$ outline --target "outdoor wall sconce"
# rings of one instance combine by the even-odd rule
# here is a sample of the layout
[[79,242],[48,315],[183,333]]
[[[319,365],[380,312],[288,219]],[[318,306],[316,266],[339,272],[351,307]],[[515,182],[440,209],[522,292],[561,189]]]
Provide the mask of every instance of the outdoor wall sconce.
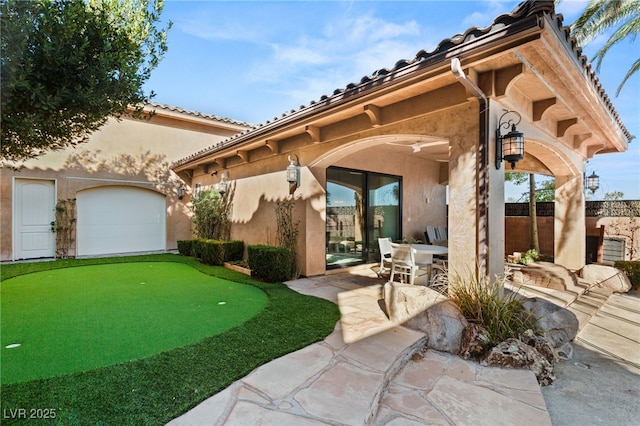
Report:
[[592,195],[593,194],[599,189],[599,176],[594,173],[596,172],[592,172],[592,174],[587,177],[586,178],[586,182],[585,184],[586,188],[590,190]]
[[[500,169],[502,160],[511,163],[511,169],[515,169],[515,163],[524,158],[524,135],[516,130],[516,125],[520,123],[521,119],[520,114],[515,111],[506,111],[499,119],[498,127],[496,130],[496,154],[495,163],[496,169]],[[510,113],[517,115],[518,121],[514,123],[512,118],[504,122],[502,122],[503,117]],[[501,135],[501,127],[507,129],[511,128],[511,131],[505,135]]]
[[184,184],[182,183],[181,182],[177,188],[177,195],[179,200],[182,200],[184,197]]
[[286,175],[290,188],[290,195],[300,186],[300,179],[301,175],[298,157],[294,153],[295,159],[294,161],[291,156],[287,156],[290,163],[287,167],[286,171]]
[[228,177],[228,172],[224,172],[221,176],[220,181],[216,186],[217,191],[221,194],[225,194],[228,190],[228,184],[229,186]]

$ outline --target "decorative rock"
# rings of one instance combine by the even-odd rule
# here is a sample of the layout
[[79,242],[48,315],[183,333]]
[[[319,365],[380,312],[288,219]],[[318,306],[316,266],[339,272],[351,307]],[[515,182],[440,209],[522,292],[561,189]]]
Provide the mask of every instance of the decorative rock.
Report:
[[573,291],[578,293],[582,290],[578,286],[577,278],[574,273],[570,271],[563,266],[547,262],[535,262],[530,263],[518,270],[513,270],[512,281],[515,285],[519,284],[535,286],[561,290]]
[[510,338],[494,347],[490,351],[487,357],[480,363],[485,366],[495,366],[503,368],[517,368],[528,369],[534,372],[539,384],[544,386],[553,383],[556,379],[554,372],[554,366],[541,354],[534,348],[515,338]]
[[532,330],[526,330],[520,337],[521,341],[529,346],[533,347],[542,355],[553,365],[558,362],[557,355],[552,344],[548,338],[546,337],[536,335]]
[[579,322],[575,314],[567,309],[558,306],[550,302],[540,298],[529,298],[524,300],[523,305],[526,310],[530,312],[538,318],[537,326],[543,331],[544,336],[550,340],[553,346],[557,348],[568,342],[572,341],[578,332],[579,326]]
[[428,336],[427,347],[434,350],[456,354],[460,352],[462,344],[462,334],[468,324],[466,320],[455,303],[448,299],[444,299],[427,308],[427,310],[408,321],[406,325],[411,328],[422,331]]
[[590,265],[585,265],[581,272],[582,278],[601,287],[610,289],[614,292],[619,293],[625,293],[631,290],[631,283],[628,277],[621,271],[611,266],[595,264],[588,264]]
[[573,349],[571,344],[569,343],[565,343],[565,344],[558,348],[557,347],[556,353],[559,359],[564,360],[569,360],[573,358]]
[[463,330],[460,355],[464,359],[480,359],[486,354],[490,347],[489,339],[486,335],[486,330],[480,325],[471,323]]
[[439,302],[448,300],[446,297],[424,286],[406,284],[397,282],[389,281],[384,286],[383,290],[385,306],[387,314],[392,322],[397,323],[403,323],[424,311],[429,307]]
[[462,333],[468,323],[455,304],[449,299],[436,291],[426,287],[395,282],[387,282],[384,287],[384,293],[385,307],[391,321],[401,323],[408,327],[426,333],[428,340],[427,347],[436,350],[456,354],[460,353],[462,338]]

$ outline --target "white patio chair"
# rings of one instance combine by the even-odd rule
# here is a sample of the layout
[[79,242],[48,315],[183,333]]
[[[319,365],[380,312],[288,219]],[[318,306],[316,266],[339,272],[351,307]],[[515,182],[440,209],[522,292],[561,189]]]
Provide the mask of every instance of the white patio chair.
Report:
[[415,283],[415,279],[422,274],[420,274],[421,269],[416,262],[415,257],[415,250],[409,245],[392,244],[391,245],[393,250],[392,259],[392,263],[390,275],[390,281],[394,281],[395,276],[398,275],[399,279],[399,282],[403,283],[407,282],[413,286]]
[[389,272],[392,264],[392,242],[391,238],[387,237],[385,238],[378,238],[378,242],[381,256],[380,265],[378,272],[378,276],[380,276],[384,273]]
[[428,253],[424,253],[414,250],[414,260],[417,267],[419,271],[423,271],[426,275],[428,283],[431,281],[432,272],[432,268],[434,263],[434,258],[433,254]]

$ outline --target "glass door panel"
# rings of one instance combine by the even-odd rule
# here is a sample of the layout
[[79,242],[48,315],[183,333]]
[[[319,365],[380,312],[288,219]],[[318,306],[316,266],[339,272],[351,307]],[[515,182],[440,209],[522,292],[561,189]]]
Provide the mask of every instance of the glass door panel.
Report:
[[380,257],[378,242],[378,238],[388,237],[395,241],[401,238],[401,233],[400,226],[401,222],[400,211],[401,192],[400,177],[370,173],[368,177],[368,225],[367,262],[374,262],[379,261]]
[[326,260],[327,268],[337,268],[364,262],[363,252],[365,231],[365,203],[364,196],[365,174],[361,172],[334,168],[328,168],[327,173],[327,209],[326,242]]
[[400,214],[401,196],[401,178],[377,173],[331,167],[327,171],[326,265],[328,269],[337,268],[367,262],[378,262],[379,256],[378,237],[390,237],[393,241],[401,237],[401,218]]

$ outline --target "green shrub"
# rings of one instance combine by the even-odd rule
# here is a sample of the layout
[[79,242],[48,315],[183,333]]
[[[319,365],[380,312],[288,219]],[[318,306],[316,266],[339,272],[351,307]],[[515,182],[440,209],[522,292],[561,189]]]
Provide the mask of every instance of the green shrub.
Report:
[[537,250],[535,249],[529,249],[525,254],[519,261],[518,263],[527,265],[526,264],[534,262],[540,258],[540,256]]
[[626,274],[629,279],[634,290],[640,289],[640,261],[617,261],[614,263],[614,267],[622,271]]
[[227,241],[221,241],[224,252],[223,257],[223,262],[239,261],[243,259],[245,246],[243,241],[239,240],[227,240]]
[[294,257],[294,252],[288,248],[263,245],[251,245],[247,247],[248,257],[248,263],[249,267],[255,275],[269,282],[281,282],[293,278],[291,268],[292,260]]
[[522,301],[519,297],[517,292],[504,291],[504,278],[498,278],[492,283],[488,278],[479,281],[472,274],[467,281],[456,275],[449,283],[449,296],[459,307],[465,318],[471,323],[479,324],[486,330],[490,345],[494,346],[510,338],[517,338],[525,331],[529,329],[536,331],[537,318],[523,307]]
[[202,259],[202,254],[204,250],[204,247],[206,239],[201,238],[197,238],[192,240],[192,256],[198,259]]
[[192,202],[194,217],[194,232],[197,237],[207,239],[228,240],[230,235],[230,226],[231,228],[230,215],[232,206],[233,192],[232,188],[227,192],[222,194],[216,190],[205,191],[201,191],[192,197]]
[[211,265],[222,265],[224,262],[231,261],[241,260],[244,253],[244,245],[243,241],[232,240],[232,241],[223,240],[193,239],[192,242],[192,255],[202,261],[203,263]]
[[193,240],[178,240],[177,243],[178,248],[178,252],[182,255],[187,256],[192,256],[193,254]]

